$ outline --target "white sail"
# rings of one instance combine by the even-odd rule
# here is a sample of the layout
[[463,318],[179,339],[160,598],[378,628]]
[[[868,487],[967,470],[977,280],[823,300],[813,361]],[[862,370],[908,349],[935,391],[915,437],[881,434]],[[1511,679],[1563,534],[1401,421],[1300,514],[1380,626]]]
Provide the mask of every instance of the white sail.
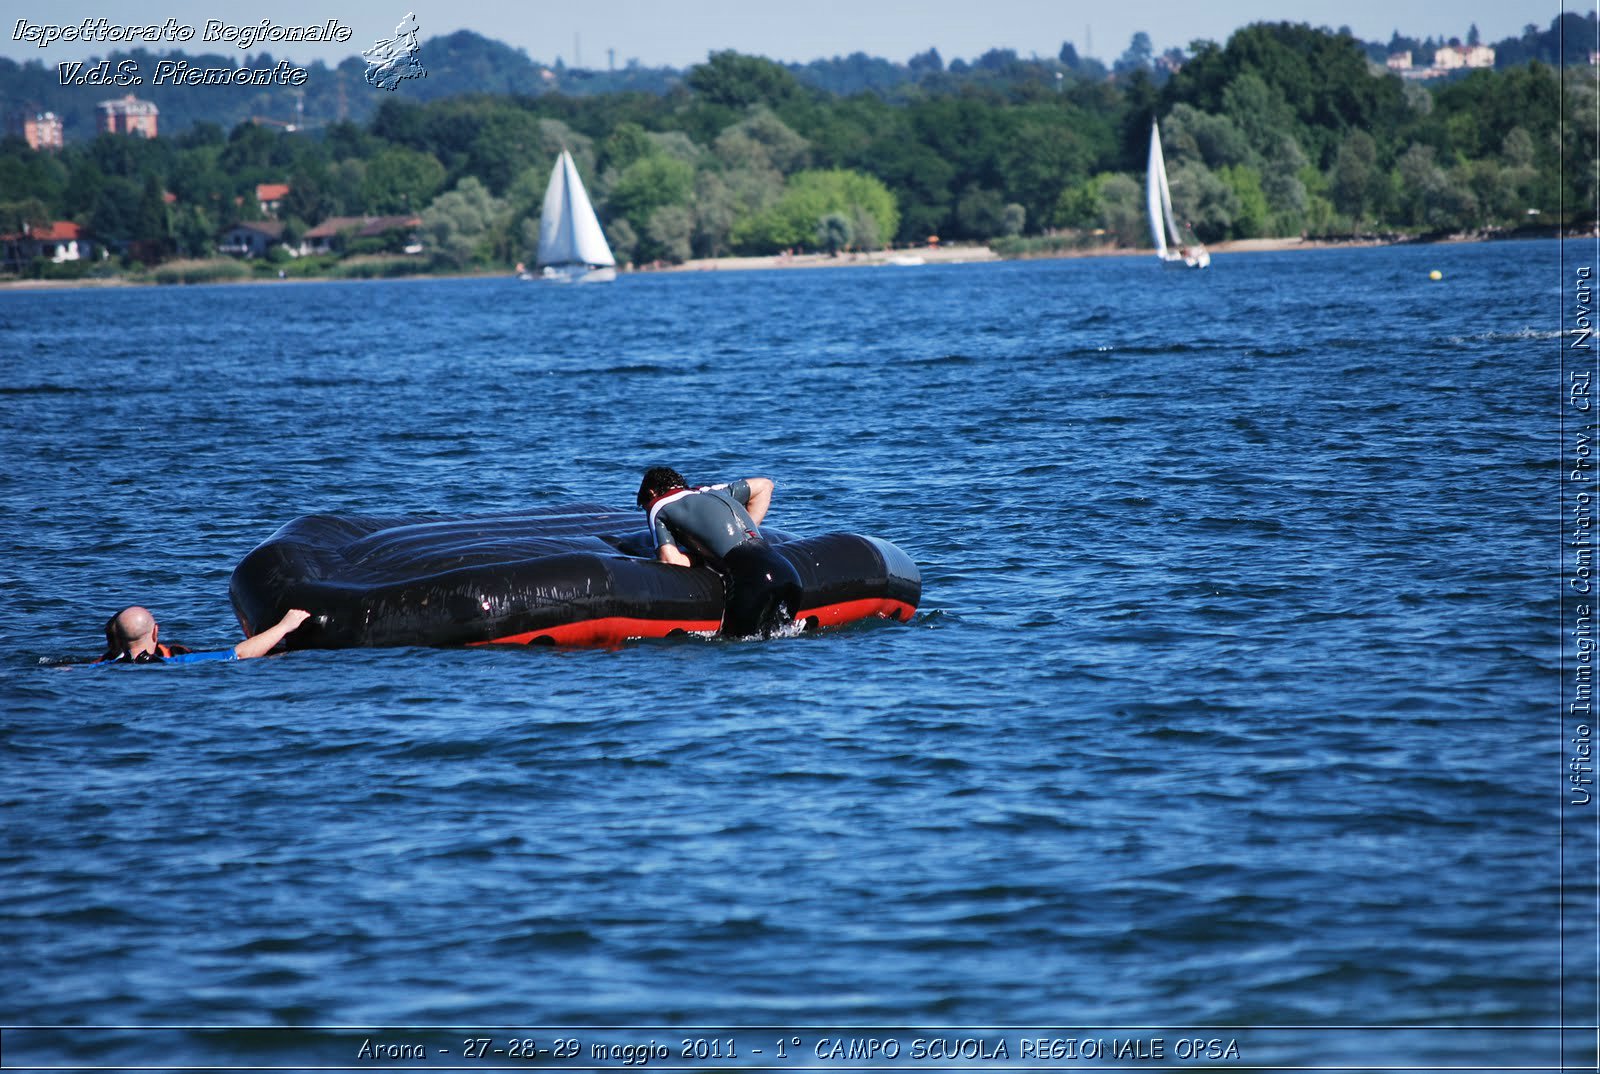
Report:
[[614,266],[615,261],[582,183],[570,153],[563,149],[553,170],[543,203],[537,261],[540,266]]
[[1164,259],[1167,251],[1164,205],[1168,197],[1164,161],[1157,128],[1153,121],[1147,168],[1147,204],[1149,221],[1153,240],[1158,256]]

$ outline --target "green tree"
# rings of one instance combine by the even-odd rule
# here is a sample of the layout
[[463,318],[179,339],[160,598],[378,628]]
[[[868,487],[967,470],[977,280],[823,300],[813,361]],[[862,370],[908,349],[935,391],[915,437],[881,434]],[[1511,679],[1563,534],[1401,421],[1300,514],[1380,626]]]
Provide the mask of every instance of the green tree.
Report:
[[[218,167],[240,184],[250,186],[265,182],[283,182],[295,162],[295,144],[287,136],[263,126],[246,122],[235,127],[218,157]],[[136,139],[115,139],[130,143]]]
[[618,124],[604,140],[599,148],[599,164],[602,170],[620,171],[637,161],[653,155],[655,147],[644,128],[636,122],[626,121]]
[[[616,260],[622,263],[634,263],[638,237],[632,226],[626,218],[617,218],[603,227],[610,247]],[[538,239],[535,232],[535,245]]]
[[431,154],[399,146],[391,146],[376,154],[366,163],[361,184],[361,196],[367,210],[380,215],[412,212],[428,204],[443,186],[446,176],[444,166]]
[[1507,178],[1509,170],[1491,158],[1466,161],[1458,169],[1460,180],[1471,193],[1473,206],[1476,210],[1475,225],[1482,226],[1511,222],[1519,209],[1516,185]]
[[535,161],[548,155],[539,118],[521,109],[497,105],[478,124],[476,133],[468,145],[464,170],[466,174],[477,178],[495,195],[503,194],[517,176]]
[[1500,150],[1504,162],[1508,167],[1527,168],[1534,166],[1535,150],[1533,139],[1522,126],[1514,126],[1507,132],[1502,140]]
[[1338,143],[1350,129],[1363,129],[1385,139],[1406,117],[1401,80],[1391,75],[1373,77],[1365,54],[1355,39],[1295,23],[1255,23],[1234,33],[1222,49],[1210,42],[1197,42],[1190,60],[1170,81],[1166,97],[1215,114],[1224,110],[1226,89],[1242,74],[1250,72],[1283,101],[1299,125],[1295,136],[1318,167],[1329,166]]
[[89,230],[98,240],[115,245],[124,245],[139,239],[140,188],[126,178],[106,177],[101,184],[88,221]]
[[283,200],[279,215],[286,217],[292,216],[313,224],[319,223],[330,214],[328,202],[325,196],[326,180],[325,170],[319,168],[301,167],[292,174],[289,180],[290,190]]
[[0,202],[0,234],[21,232],[24,228],[39,228],[46,227],[52,222],[53,217],[47,204],[34,196],[13,201]]
[[[370,204],[366,193],[366,178],[368,167],[366,161],[357,159],[343,159],[334,164],[327,169],[325,194],[331,215],[351,216],[364,214],[369,211]],[[437,188],[426,197],[412,202],[412,212],[425,205]]]
[[659,208],[671,205],[686,205],[694,188],[694,169],[685,162],[663,155],[652,155],[634,161],[615,180],[606,199],[608,217],[626,217],[640,235],[648,236],[649,220]]
[[1114,64],[1114,71],[1119,75],[1131,74],[1135,70],[1150,69],[1155,50],[1147,32],[1139,31],[1133,34],[1128,47]]
[[1093,161],[1093,148],[1079,130],[1086,125],[1081,112],[1075,107],[1052,104],[1045,106],[1027,106],[1020,108],[1006,142],[997,151],[998,174],[1004,199],[1022,206],[1028,219],[1041,221],[1049,218],[1065,186],[1088,177]]
[[704,171],[696,175],[693,202],[694,224],[692,244],[695,256],[718,257],[727,253],[729,235],[740,210],[740,205],[724,176],[714,172]]
[[1062,190],[1050,219],[1056,226],[1082,229],[1100,226],[1100,199],[1099,180],[1091,177]]
[[957,201],[955,217],[959,236],[976,239],[985,239],[999,235],[1002,231],[1004,223],[1004,199],[1000,192],[972,185],[965,190]]
[[55,218],[72,203],[63,198],[71,178],[70,171],[57,154],[36,152],[19,138],[6,138],[0,145],[0,197],[7,201],[35,201],[46,206],[47,219]]
[[1436,164],[1434,147],[1412,144],[1396,163],[1393,181],[1404,223],[1416,226],[1430,225],[1430,210],[1437,215],[1437,203],[1448,185],[1443,170]]
[[1170,166],[1186,162],[1202,163],[1213,169],[1253,163],[1258,159],[1245,135],[1229,116],[1209,114],[1186,104],[1178,104],[1161,124],[1162,148]]
[[691,257],[692,247],[693,219],[690,210],[682,204],[667,204],[658,207],[651,212],[643,242],[640,243],[642,258],[654,257],[673,263],[681,263]]
[[505,204],[494,197],[479,179],[469,176],[460,181],[454,189],[437,197],[422,214],[424,230],[437,257],[443,263],[458,267],[491,261],[496,255],[495,239],[503,231]]
[[1360,230],[1363,221],[1375,206],[1382,174],[1377,167],[1376,145],[1372,137],[1365,131],[1357,130],[1349,133],[1340,145],[1331,174],[1330,191],[1333,204],[1339,211],[1349,217],[1355,230]]
[[1315,171],[1293,136],[1285,134],[1265,154],[1260,170],[1261,188],[1271,214],[1267,232],[1277,235],[1293,235],[1301,232],[1310,197],[1304,176]]
[[141,243],[146,257],[151,260],[160,260],[170,255],[173,249],[170,220],[161,183],[154,174],[146,175],[140,196],[135,238]]
[[1260,173],[1246,165],[1235,165],[1218,170],[1218,174],[1231,188],[1236,206],[1230,230],[1231,236],[1237,238],[1250,238],[1266,234],[1271,214],[1263,189]]
[[173,215],[173,235],[177,251],[180,255],[190,257],[208,257],[215,251],[217,230],[214,222],[203,207],[192,205],[182,205]]
[[1017,236],[1023,233],[1027,216],[1026,207],[1017,203],[1009,203],[1004,207],[1002,221],[1002,233],[1007,236]]
[[849,217],[851,229],[850,243],[857,249],[865,251],[875,251],[883,248],[884,243],[878,228],[877,221],[865,207],[859,204],[851,206]]
[[726,50],[712,53],[706,62],[690,69],[685,80],[690,89],[710,103],[741,109],[758,104],[776,106],[800,94],[800,85],[787,69],[769,60]]
[[1246,70],[1237,75],[1224,89],[1222,95],[1222,112],[1238,130],[1246,143],[1257,156],[1264,158],[1272,154],[1284,138],[1296,139],[1298,122],[1280,90],[1270,86],[1254,71]]
[[1393,181],[1405,223],[1434,230],[1452,229],[1470,226],[1478,216],[1479,209],[1466,176],[1449,173],[1436,162],[1436,155],[1432,146],[1412,144],[1396,163]]
[[521,250],[517,259],[525,270],[526,265],[536,263],[540,238],[540,217],[536,215],[522,217],[517,226],[517,233],[519,237]]
[[674,130],[662,132],[649,132],[648,137],[651,144],[653,153],[688,164],[692,168],[699,164],[705,155],[704,149],[683,132]]
[[724,129],[716,138],[713,148],[717,156],[727,167],[756,170],[768,169],[787,174],[805,167],[810,149],[809,143],[768,108],[758,105],[742,120]]
[[839,252],[849,246],[854,236],[854,230],[849,217],[843,213],[831,212],[822,216],[818,222],[815,240],[817,246],[832,256],[837,256]]
[[1112,236],[1118,244],[1131,248],[1149,246],[1150,238],[1144,192],[1142,186],[1124,173],[1097,175],[1092,183],[1098,192],[1099,214],[1099,226]]
[[754,217],[744,218],[736,223],[730,237],[736,248],[748,253],[766,253],[787,248],[802,247],[814,241],[817,223],[828,213],[840,213],[850,218],[857,209],[871,220],[879,236],[895,234],[899,221],[895,197],[878,179],[859,172],[841,169],[802,171],[791,177],[781,198],[769,209]]
[[[1169,174],[1174,210],[1181,224],[1191,229],[1202,242],[1218,242],[1233,233],[1242,210],[1239,196],[1230,178],[1235,172],[1230,168],[1214,171],[1202,163],[1194,162],[1180,165]],[[1258,180],[1254,192],[1259,196]],[[1264,204],[1258,207],[1264,211]]]

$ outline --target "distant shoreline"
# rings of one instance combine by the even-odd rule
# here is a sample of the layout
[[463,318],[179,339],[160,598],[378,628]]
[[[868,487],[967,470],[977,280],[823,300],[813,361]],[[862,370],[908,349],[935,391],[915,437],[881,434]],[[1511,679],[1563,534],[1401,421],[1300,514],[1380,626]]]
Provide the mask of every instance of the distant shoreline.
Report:
[[[835,256],[822,253],[693,259],[682,264],[637,268],[620,275],[667,273],[842,268],[877,266],[955,265],[1003,261],[1154,256],[1152,248],[1127,248],[1110,244],[1002,257],[987,245],[950,245],[845,253]],[[1348,238],[1314,238],[1292,237],[1228,240],[1207,246],[1213,254],[1247,253],[1486,242],[1507,239],[1560,238],[1568,235],[1521,230],[1507,233],[1471,233],[1423,238],[1396,236],[1352,236]],[[505,270],[450,273],[424,273],[402,276],[362,277],[305,276],[280,279],[264,278],[203,281],[207,284],[282,284],[339,281],[499,278],[516,275]],[[115,287],[162,287],[199,285],[113,277],[69,280],[33,279],[0,280],[0,290],[52,290]]]

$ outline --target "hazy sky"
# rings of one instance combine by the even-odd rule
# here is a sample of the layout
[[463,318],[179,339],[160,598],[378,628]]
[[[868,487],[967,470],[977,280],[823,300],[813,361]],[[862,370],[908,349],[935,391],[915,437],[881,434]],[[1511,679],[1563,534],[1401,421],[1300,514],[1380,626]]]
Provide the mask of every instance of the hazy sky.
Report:
[[1347,26],[1361,39],[1386,41],[1395,29],[1410,36],[1463,37],[1474,22],[1487,42],[1518,34],[1529,22],[1544,28],[1562,9],[1589,12],[1598,0],[1309,0],[1146,0],[1139,4],[1042,0],[567,0],[275,0],[270,4],[243,5],[227,0],[129,0],[115,5],[74,0],[21,0],[0,13],[0,55],[52,63],[106,53],[116,46],[58,43],[44,49],[16,39],[19,18],[34,24],[68,24],[102,16],[112,23],[159,23],[169,18],[198,31],[189,45],[159,45],[156,50],[223,51],[231,46],[200,42],[207,20],[258,24],[266,12],[279,25],[313,24],[336,18],[354,32],[348,45],[257,45],[246,56],[264,51],[302,63],[320,59],[333,63],[389,35],[407,11],[415,11],[423,40],[465,27],[519,48],[537,60],[605,68],[611,48],[619,67],[632,57],[649,66],[699,63],[712,50],[730,48],[786,61],[802,61],[860,51],[898,61],[933,46],[946,58],[972,58],[995,46],[1052,57],[1067,39],[1081,52],[1109,61],[1121,54],[1136,31],[1146,31],[1158,51],[1206,37],[1223,43],[1232,31],[1251,22],[1288,20],[1333,28]]

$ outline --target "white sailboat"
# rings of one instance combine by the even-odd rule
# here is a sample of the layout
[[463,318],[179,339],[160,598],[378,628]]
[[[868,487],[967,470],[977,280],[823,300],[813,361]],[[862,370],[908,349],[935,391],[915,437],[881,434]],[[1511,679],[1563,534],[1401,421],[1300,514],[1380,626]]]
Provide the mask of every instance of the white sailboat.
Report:
[[1157,254],[1164,265],[1204,269],[1210,262],[1209,253],[1201,243],[1191,235],[1186,238],[1180,234],[1173,212],[1169,188],[1157,125],[1153,120],[1147,174],[1147,204],[1152,235]]
[[564,148],[553,169],[542,206],[537,263],[541,268],[541,278],[558,282],[602,282],[615,280],[615,261],[570,154]]

